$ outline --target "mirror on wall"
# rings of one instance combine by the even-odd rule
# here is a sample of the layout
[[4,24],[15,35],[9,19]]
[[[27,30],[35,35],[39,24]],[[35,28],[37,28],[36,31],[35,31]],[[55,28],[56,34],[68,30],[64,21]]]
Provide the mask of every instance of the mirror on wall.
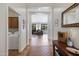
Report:
[[74,4],[68,8],[63,12],[62,13],[62,25],[61,23],[62,27],[79,27],[79,3],[76,3]]

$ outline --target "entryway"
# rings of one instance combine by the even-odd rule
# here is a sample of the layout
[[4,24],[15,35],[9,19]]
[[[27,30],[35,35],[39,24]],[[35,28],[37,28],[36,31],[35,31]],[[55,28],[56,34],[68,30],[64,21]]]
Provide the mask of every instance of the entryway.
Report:
[[[28,13],[30,14],[28,15],[29,19],[29,36],[30,40],[28,41],[30,41],[29,46],[25,48],[21,55],[30,56],[52,56],[53,54],[53,48],[51,42],[53,41],[50,39],[48,39],[48,35],[50,34],[49,31],[50,27],[47,26],[51,26],[49,24],[50,21],[47,20],[51,20],[50,19],[49,15],[50,17],[50,12],[32,12],[34,11]],[[50,37],[50,36],[49,35],[49,37]]]
[[30,28],[31,26],[30,31],[30,38],[31,36],[30,42],[30,46],[29,50],[27,54],[29,56],[52,56],[52,48],[51,41],[52,40],[48,39],[48,19],[50,19],[49,16],[50,13],[46,12],[30,12]]
[[19,17],[17,16],[19,16],[12,8],[8,8],[8,15],[9,13],[8,18],[8,55],[10,56],[14,56],[18,55],[19,51]]

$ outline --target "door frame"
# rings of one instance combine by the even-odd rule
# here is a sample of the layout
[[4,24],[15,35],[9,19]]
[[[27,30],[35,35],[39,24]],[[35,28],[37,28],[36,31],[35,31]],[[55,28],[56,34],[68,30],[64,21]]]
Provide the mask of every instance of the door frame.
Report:
[[[29,23],[29,27],[30,31],[29,30],[30,34],[29,33],[30,36],[29,37],[32,37],[32,33],[31,35],[32,31],[32,24],[31,20],[32,22],[31,17],[34,13],[43,13],[48,15],[48,21],[47,25],[48,29],[47,27],[48,33],[48,40],[49,38],[49,34],[50,36],[49,29],[50,29],[49,26],[50,28],[49,21],[50,19],[51,21],[50,16],[51,13],[50,12],[29,12],[29,21],[30,19]],[[30,38],[30,39],[31,39],[32,38]]]

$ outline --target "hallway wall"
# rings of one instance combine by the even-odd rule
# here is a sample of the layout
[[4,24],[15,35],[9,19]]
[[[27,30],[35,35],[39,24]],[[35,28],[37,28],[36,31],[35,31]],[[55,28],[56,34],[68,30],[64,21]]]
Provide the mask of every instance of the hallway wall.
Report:
[[26,46],[27,44],[26,39],[27,41],[26,35],[27,31],[26,30],[26,10],[22,12],[19,17],[19,32],[20,30],[19,35],[19,52],[23,51],[23,50]]
[[[58,31],[64,32],[68,32],[70,37],[71,37],[75,47],[79,49],[79,28],[65,28],[61,27],[61,14],[64,10],[64,8],[55,8],[54,11],[54,40],[58,40]],[[58,20],[58,25],[56,25],[56,20]]]
[[8,32],[8,6],[4,3],[2,4],[0,4],[0,56],[3,56],[6,55],[4,56],[8,55],[8,34],[7,36]]
[[[54,11],[54,23],[53,21],[54,25],[54,40],[57,40],[58,38],[58,31],[63,32],[68,32],[69,30],[69,28],[62,28],[61,25],[61,14],[64,10],[64,8],[54,8],[53,13]],[[57,23],[59,24],[56,24]]]
[[29,20],[30,22],[29,17],[29,11],[27,7],[26,9],[26,32],[27,30],[26,35],[27,41],[27,45],[29,45],[30,34],[29,33],[30,29],[29,31]]
[[53,9],[52,7],[49,15],[48,24],[48,38],[49,40],[53,40],[54,34],[54,28],[53,25],[54,27],[54,22],[52,21],[54,21],[53,17],[54,19],[53,13]]
[[15,11],[10,8],[8,9],[9,13],[8,16],[11,17],[18,17],[18,15]]

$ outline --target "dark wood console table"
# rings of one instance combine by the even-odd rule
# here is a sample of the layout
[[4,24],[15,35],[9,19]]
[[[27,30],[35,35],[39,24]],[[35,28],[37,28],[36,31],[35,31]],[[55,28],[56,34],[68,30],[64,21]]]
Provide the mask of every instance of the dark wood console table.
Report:
[[[54,40],[53,43],[53,55],[55,56],[56,55],[55,51],[56,51],[55,47],[58,49],[61,54],[61,56],[77,56],[77,55],[70,52],[66,49],[67,45],[63,43],[58,41],[59,40]],[[78,54],[78,56],[79,56],[79,55]]]

